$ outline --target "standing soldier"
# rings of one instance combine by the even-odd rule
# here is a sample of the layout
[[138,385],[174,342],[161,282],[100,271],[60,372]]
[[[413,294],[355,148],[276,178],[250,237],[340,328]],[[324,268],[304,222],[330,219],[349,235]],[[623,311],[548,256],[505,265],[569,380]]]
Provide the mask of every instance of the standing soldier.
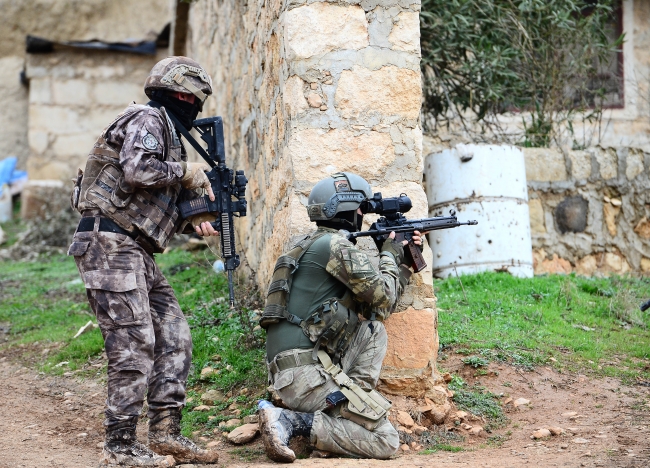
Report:
[[[102,465],[169,467],[178,462],[210,463],[218,461],[218,453],[201,449],[180,433],[181,410],[185,403],[186,381],[190,369],[192,345],[189,327],[170,286],[154,260],[153,254],[162,252],[173,235],[186,230],[187,222],[180,219],[177,203],[200,196],[199,189],[205,189],[213,200],[214,195],[204,170],[210,169],[205,164],[189,162],[170,115],[189,130],[212,90],[211,79],[199,64],[187,57],[169,57],[154,65],[145,83],[145,92],[151,100],[147,105],[130,105],[102,132],[89,155],[84,172],[79,173],[72,196],[72,205],[83,215],[67,254],[73,255],[86,288],[88,298],[103,335],[108,362],[108,383],[104,425],[106,432]],[[136,425],[147,394],[149,423],[148,448],[136,440]],[[197,234],[204,236],[218,235],[210,223],[214,216],[199,215],[189,220]]]
[[[261,324],[267,331],[267,363],[273,387],[288,409],[277,408],[267,401],[260,401],[260,427],[267,454],[273,461],[292,462],[297,458],[287,444],[292,436],[305,435],[317,449],[346,456],[386,459],[396,452],[399,444],[397,431],[385,417],[391,403],[375,390],[387,345],[387,336],[383,323],[393,309],[412,272],[406,264],[403,243],[394,241],[394,232],[380,248],[379,271],[374,267],[367,255],[349,241],[342,230],[355,232],[361,230],[363,202],[372,197],[371,186],[362,178],[352,173],[337,173],[317,183],[311,191],[308,201],[308,214],[318,229],[277,260]],[[416,231],[412,241],[421,246],[420,233]],[[359,322],[358,313],[368,320]]]

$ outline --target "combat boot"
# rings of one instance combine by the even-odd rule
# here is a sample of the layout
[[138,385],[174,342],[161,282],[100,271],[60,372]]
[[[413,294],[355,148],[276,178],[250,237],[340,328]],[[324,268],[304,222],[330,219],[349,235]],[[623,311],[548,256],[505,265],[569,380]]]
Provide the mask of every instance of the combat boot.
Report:
[[155,412],[150,419],[148,436],[149,444],[149,448],[161,454],[170,455],[175,459],[177,463],[216,463],[218,460],[218,452],[211,450],[205,450],[200,448],[189,439],[181,435],[180,427],[181,415],[180,409],[169,409]]
[[296,458],[294,451],[289,448],[288,445],[290,438],[296,436],[304,436],[309,437],[313,423],[313,413],[302,413],[276,407],[267,401],[261,400],[258,404],[259,411],[260,431],[267,455],[272,461],[287,463],[292,463]]
[[161,456],[151,451],[145,446],[137,441],[136,434],[136,422],[130,421],[114,425],[106,428],[106,439],[100,461],[100,467],[117,467],[121,466],[166,468],[175,466],[174,458],[170,456]]

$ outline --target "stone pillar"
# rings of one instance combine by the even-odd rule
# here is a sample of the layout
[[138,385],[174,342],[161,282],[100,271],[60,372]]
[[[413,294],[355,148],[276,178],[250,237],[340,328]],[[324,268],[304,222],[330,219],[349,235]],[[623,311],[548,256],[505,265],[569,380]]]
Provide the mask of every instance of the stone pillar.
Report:
[[[422,185],[422,134],[419,117],[421,98],[419,27],[420,0],[352,0],[335,2],[307,0],[249,0],[245,6],[238,0],[208,0],[191,4],[188,53],[209,69],[217,88],[205,115],[218,114],[225,117],[229,165],[246,170],[250,181],[249,199],[250,213],[238,226],[240,243],[260,288],[266,290],[276,257],[298,237],[314,229],[304,208],[311,188],[320,179],[335,172],[350,171],[365,177],[377,191],[388,197],[407,193],[414,203],[409,217],[427,217],[427,201]],[[423,395],[433,376],[438,343],[437,320],[430,268],[415,276],[399,303],[398,312],[387,321],[389,348],[381,377],[385,391]],[[425,246],[425,257],[431,258],[431,250]]]

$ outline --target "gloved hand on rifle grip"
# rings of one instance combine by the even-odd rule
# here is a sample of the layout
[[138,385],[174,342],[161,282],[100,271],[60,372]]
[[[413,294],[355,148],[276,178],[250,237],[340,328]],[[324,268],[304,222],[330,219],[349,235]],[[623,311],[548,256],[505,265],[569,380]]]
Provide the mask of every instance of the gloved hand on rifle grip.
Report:
[[405,255],[404,248],[405,241],[395,241],[395,234],[391,232],[391,234],[382,245],[380,252],[382,253],[387,252],[393,255],[398,266],[404,262]]
[[205,172],[210,170],[210,167],[204,163],[187,162],[184,166],[185,170],[181,183],[184,188],[192,190],[201,188],[207,191],[211,201],[215,199],[210,182]]

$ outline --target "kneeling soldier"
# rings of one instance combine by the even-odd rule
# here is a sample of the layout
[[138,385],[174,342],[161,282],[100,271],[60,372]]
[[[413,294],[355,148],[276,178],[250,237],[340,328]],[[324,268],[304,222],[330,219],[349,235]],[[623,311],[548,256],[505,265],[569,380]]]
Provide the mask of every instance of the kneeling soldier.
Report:
[[[399,444],[398,432],[385,417],[391,403],[375,390],[387,345],[387,335],[382,321],[389,316],[412,273],[405,263],[404,244],[393,240],[394,234],[381,246],[378,272],[364,252],[356,248],[340,230],[357,231],[361,229],[363,214],[360,208],[363,202],[372,197],[371,187],[362,177],[349,173],[337,173],[317,183],[309,195],[308,214],[318,229],[278,259],[260,323],[267,331],[266,349],[269,374],[274,388],[289,409],[277,408],[267,401],[259,401],[260,427],[267,454],[275,462],[293,462],[296,454],[287,446],[291,437],[300,435],[309,437],[312,445],[320,450],[346,456],[385,459],[395,453]],[[420,233],[416,232],[413,241],[421,246]],[[361,322],[358,313],[367,319]]]

